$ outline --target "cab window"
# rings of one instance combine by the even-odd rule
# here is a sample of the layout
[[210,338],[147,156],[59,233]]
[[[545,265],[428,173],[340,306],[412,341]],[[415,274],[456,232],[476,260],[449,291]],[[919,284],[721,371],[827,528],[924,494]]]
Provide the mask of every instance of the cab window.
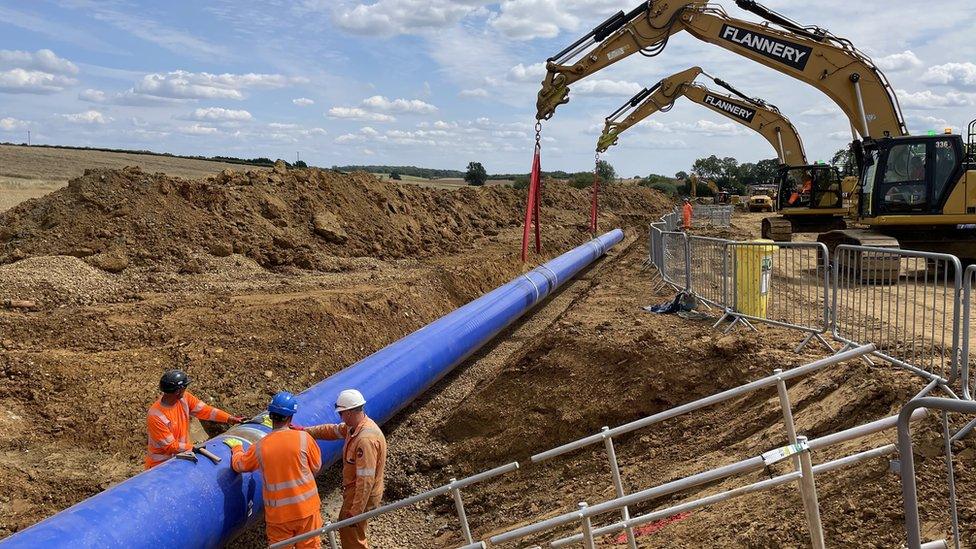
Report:
[[932,191],[932,195],[935,201],[932,206],[934,208],[941,204],[943,198],[943,194],[951,185],[951,179],[955,172],[958,161],[957,153],[951,140],[947,139],[939,139],[934,142],[935,160],[934,177]]
[[918,143],[905,143],[894,145],[889,151],[880,190],[881,203],[885,211],[895,213],[904,213],[928,210],[928,198],[926,184],[926,172],[929,168],[926,142]]

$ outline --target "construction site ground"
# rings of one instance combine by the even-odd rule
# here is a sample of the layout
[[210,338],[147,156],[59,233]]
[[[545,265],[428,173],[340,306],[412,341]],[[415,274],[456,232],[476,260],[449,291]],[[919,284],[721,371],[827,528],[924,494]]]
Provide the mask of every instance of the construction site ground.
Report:
[[[227,173],[194,182],[132,170],[94,170],[54,193],[0,213],[0,299],[32,302],[29,307],[0,309],[0,527],[2,538],[140,472],[145,442],[145,412],[164,368],[188,368],[196,395],[235,414],[256,415],[278,389],[301,390],[523,272],[518,256],[524,193],[507,188],[440,190],[381,182],[363,173],[346,176],[316,171]],[[722,335],[707,321],[647,313],[641,307],[673,299],[673,292],[655,284],[647,260],[647,226],[671,206],[659,193],[634,187],[607,189],[601,227],[625,227],[625,241],[443,380],[385,426],[390,445],[385,501],[393,501],[592,433],[824,356],[822,348],[792,353],[800,333],[771,328]],[[776,393],[768,390],[621,437],[616,443],[625,485],[630,492],[761,453],[786,443]],[[477,539],[613,496],[603,446],[593,446],[465,490],[466,507]],[[810,544],[796,487],[786,486],[703,509],[641,532],[640,547],[804,547]],[[799,432],[815,437],[893,414],[923,386],[919,378],[891,367],[852,361],[789,384]],[[894,547],[904,542],[899,481],[880,459],[816,478],[828,545]],[[369,525],[375,547],[456,547],[462,543],[451,499],[443,498],[377,519]],[[928,539],[948,535],[946,472],[937,417],[915,427],[923,531]],[[552,182],[544,190],[544,260],[585,241],[587,194]],[[975,444],[971,437],[956,444],[956,473],[964,544],[976,545]],[[638,506],[633,514],[765,477],[766,473],[706,486]],[[815,454],[815,463],[895,440],[889,432]],[[319,481],[324,513],[334,518],[338,508],[338,469],[334,466]],[[744,238],[757,234],[761,215],[739,213],[727,236]],[[236,547],[263,547],[263,528],[259,524],[230,544]],[[613,536],[599,540],[602,546],[624,546]],[[533,543],[572,533],[563,528]],[[773,474],[788,471],[788,462],[773,467]]]

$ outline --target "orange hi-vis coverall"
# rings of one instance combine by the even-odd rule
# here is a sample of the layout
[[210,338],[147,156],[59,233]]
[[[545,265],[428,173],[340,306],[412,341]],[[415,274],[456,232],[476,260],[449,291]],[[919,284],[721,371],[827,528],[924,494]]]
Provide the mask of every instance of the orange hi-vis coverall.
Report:
[[690,203],[685,203],[683,207],[683,225],[684,229],[690,229],[692,226],[692,219],[693,209]]
[[[231,468],[238,472],[248,472],[260,469],[263,477],[263,499],[265,508],[266,530],[269,545],[322,527],[321,504],[314,476],[322,466],[321,452],[315,440],[306,432],[285,427],[273,431],[245,451],[239,445],[232,448]],[[298,543],[293,547],[315,549],[321,546],[320,538],[316,536]]]
[[[343,456],[343,502],[338,519],[343,520],[379,507],[384,488],[383,479],[387,450],[385,437],[375,422],[366,416],[355,430],[350,430],[346,424],[325,424],[306,428],[306,432],[317,439],[330,440],[344,439]],[[354,525],[339,530],[342,549],[369,549],[366,533],[368,521],[362,521]]]
[[178,453],[192,449],[192,442],[189,438],[189,419],[191,415],[200,419],[226,423],[231,416],[226,412],[206,404],[186,390],[183,397],[172,406],[164,406],[160,397],[150,407],[147,418],[148,442],[145,468],[149,469],[164,462]]

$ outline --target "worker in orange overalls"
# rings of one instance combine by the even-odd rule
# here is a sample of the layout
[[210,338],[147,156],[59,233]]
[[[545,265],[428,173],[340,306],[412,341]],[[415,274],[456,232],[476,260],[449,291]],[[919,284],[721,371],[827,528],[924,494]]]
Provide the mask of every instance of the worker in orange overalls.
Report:
[[692,226],[692,221],[693,209],[689,199],[685,198],[682,212],[683,224],[683,229],[686,231],[690,230]]
[[809,202],[809,196],[812,191],[813,182],[812,177],[808,174],[804,175],[801,189],[798,193],[795,188],[788,201],[789,205],[795,205],[803,201],[800,199],[806,196]]
[[171,370],[164,373],[158,386],[163,394],[150,406],[147,418],[148,441],[147,454],[144,462],[146,470],[154,467],[182,452],[194,450],[189,437],[189,424],[191,415],[200,419],[232,424],[240,424],[244,418],[231,415],[224,411],[206,404],[186,390],[191,381],[186,373],[180,370]]
[[[343,466],[343,502],[338,519],[342,520],[361,514],[379,506],[384,488],[383,479],[387,450],[385,437],[375,422],[364,413],[365,398],[356,389],[347,389],[338,394],[336,409],[342,421],[338,424],[324,424],[305,428],[315,439],[330,440],[344,439],[342,458]],[[368,524],[365,520],[339,530],[342,549],[369,549],[366,534]]]
[[[313,438],[303,430],[291,426],[292,417],[297,411],[298,401],[290,392],[282,391],[275,395],[268,407],[273,431],[245,451],[242,448],[242,440],[232,437],[225,438],[224,442],[232,451],[231,468],[238,472],[261,471],[263,478],[262,494],[265,508],[266,532],[269,545],[321,528],[323,523],[320,511],[321,504],[314,476],[322,466],[321,451]],[[320,536],[316,535],[290,546],[302,549],[320,548]]]

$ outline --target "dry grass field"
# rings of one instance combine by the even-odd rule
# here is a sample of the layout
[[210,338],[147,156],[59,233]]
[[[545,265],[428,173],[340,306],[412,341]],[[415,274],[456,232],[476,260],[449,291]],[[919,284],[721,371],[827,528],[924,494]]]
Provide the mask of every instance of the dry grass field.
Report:
[[25,200],[41,196],[66,184],[68,180],[82,175],[87,168],[121,168],[127,166],[138,166],[147,172],[162,172],[172,176],[188,178],[197,178],[216,173],[228,168],[240,171],[246,169],[262,169],[258,167],[210,161],[150,155],[41,147],[30,147],[11,145],[0,145],[0,211],[4,211]]

